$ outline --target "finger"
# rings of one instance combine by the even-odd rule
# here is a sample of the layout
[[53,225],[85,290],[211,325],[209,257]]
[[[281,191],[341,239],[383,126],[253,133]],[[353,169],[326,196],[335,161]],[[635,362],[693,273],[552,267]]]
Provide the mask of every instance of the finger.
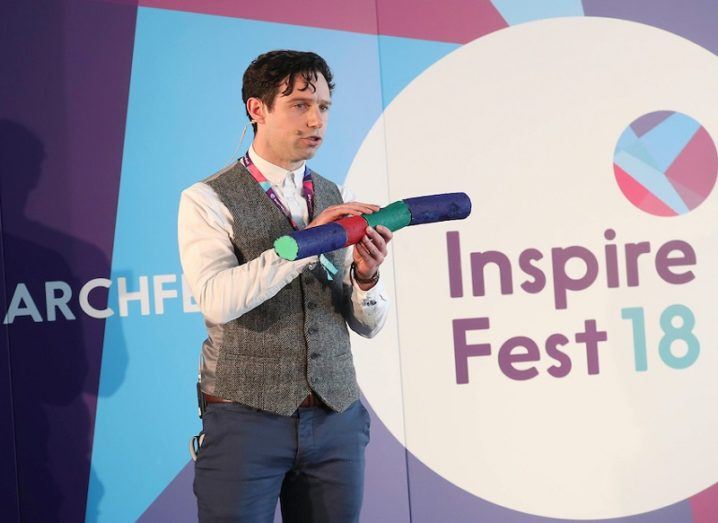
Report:
[[382,256],[386,256],[387,252],[386,242],[381,234],[371,227],[367,227],[367,235],[371,240],[373,245],[381,252]]
[[342,205],[340,206],[330,207],[321,212],[319,216],[325,217],[331,221],[348,216],[354,216],[367,213],[365,209],[359,207]]
[[362,202],[351,201],[353,202],[345,202],[345,205],[350,205],[358,209],[362,209],[362,212],[369,214],[377,211],[381,208],[375,204],[371,204]]
[[351,201],[349,202],[345,202],[343,203],[348,203],[355,204],[370,208],[376,211],[380,209],[380,206],[371,203],[355,201]]
[[324,212],[329,211],[330,215],[335,218],[340,218],[348,216],[353,216],[357,215],[362,214],[362,210],[354,207],[346,206],[342,206],[334,208],[329,208]]
[[331,222],[349,215],[350,216],[361,214],[362,210],[342,205],[337,206],[329,207],[320,213],[315,220],[321,223],[326,223]]
[[370,254],[375,260],[379,261],[383,260],[383,256],[381,252],[377,246],[368,236],[364,236],[362,240],[363,245]]
[[372,256],[368,251],[366,247],[360,243],[355,245],[355,249],[359,254],[363,262],[371,266],[375,265],[375,262]]
[[348,208],[351,211],[352,215],[364,214],[369,215],[373,213],[374,212],[371,208],[359,206],[353,206]]
[[386,243],[388,243],[393,238],[393,234],[391,230],[385,226],[381,225],[379,225],[374,229],[382,236]]
[[360,202],[349,202],[341,204],[335,205],[328,207],[316,216],[308,226],[308,228],[326,224],[348,216],[354,216],[362,214],[370,214],[379,208],[378,206],[370,204],[364,204]]
[[368,278],[372,276],[377,272],[379,264],[371,259],[369,253],[365,252],[365,253],[356,264],[356,269],[355,267],[356,274],[363,275],[362,278]]

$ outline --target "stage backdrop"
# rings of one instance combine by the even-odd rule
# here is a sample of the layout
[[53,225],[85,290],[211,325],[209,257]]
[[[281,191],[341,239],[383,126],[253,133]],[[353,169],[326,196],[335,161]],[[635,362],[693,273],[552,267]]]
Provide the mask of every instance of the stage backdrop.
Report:
[[399,231],[382,274],[393,304],[387,325],[375,339],[351,338],[359,381],[372,417],[363,522],[509,522],[606,521],[632,523],[706,523],[718,521],[718,327],[715,298],[718,294],[718,197],[716,193],[718,121],[718,4],[712,1],[556,0],[537,2],[518,0],[256,2],[143,0],[4,3],[0,126],[2,339],[0,370],[3,514],[29,521],[196,521],[188,438],[200,430],[194,389],[204,326],[178,263],[176,218],[180,191],[235,160],[252,139],[237,147],[245,121],[240,76],[254,56],[274,48],[313,50],[328,60],[337,82],[326,141],[310,166],[337,183],[349,185],[360,200],[383,204],[407,197],[453,191],[468,192],[475,206],[469,219]]

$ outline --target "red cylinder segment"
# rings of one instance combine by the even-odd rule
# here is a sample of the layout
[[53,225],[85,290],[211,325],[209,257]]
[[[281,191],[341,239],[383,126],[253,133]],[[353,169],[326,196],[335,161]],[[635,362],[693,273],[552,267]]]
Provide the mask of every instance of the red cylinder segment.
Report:
[[345,247],[356,244],[365,235],[365,231],[368,224],[365,218],[359,215],[339,219],[335,222],[343,227],[347,232],[347,241],[344,246]]

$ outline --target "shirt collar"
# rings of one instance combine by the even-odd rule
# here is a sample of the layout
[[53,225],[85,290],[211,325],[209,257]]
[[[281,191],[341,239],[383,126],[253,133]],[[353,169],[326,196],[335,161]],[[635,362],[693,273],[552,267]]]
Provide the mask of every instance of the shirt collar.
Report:
[[266,160],[259,155],[251,144],[249,151],[249,157],[263,175],[275,186],[282,186],[287,175],[291,171],[296,187],[302,187],[305,168],[305,161],[297,169],[292,171],[276,165]]

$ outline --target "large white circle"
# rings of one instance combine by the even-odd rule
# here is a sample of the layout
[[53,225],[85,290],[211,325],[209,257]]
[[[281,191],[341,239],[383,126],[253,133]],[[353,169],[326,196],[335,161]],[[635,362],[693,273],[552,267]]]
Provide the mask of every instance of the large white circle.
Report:
[[[601,18],[558,18],[511,27],[465,45],[430,67],[397,96],[370,132],[354,161],[347,182],[364,200],[382,202],[431,193],[466,191],[475,207],[469,220],[403,229],[394,236],[393,258],[381,272],[397,306],[377,340],[352,339],[361,388],[386,427],[420,460],[458,487],[497,504],[528,513],[565,518],[609,518],[646,512],[687,498],[718,481],[718,379],[718,323],[715,319],[718,210],[715,192],[694,212],[675,218],[656,218],[637,209],[625,199],[613,178],[612,158],[617,139],[629,123],[642,114],[658,110],[678,110],[698,120],[714,138],[718,135],[718,60],[713,54],[674,34],[637,23]],[[702,352],[694,365],[681,371],[666,366],[658,356],[660,312],[673,303],[683,303],[693,311]],[[600,273],[592,288],[569,294],[567,310],[555,310],[551,284],[551,248],[582,245],[599,257]],[[650,241],[651,253],[640,258],[640,287],[626,287],[625,265],[620,266],[621,288],[607,289],[603,258],[606,228],[615,228],[620,254],[626,242]],[[515,382],[500,371],[496,354],[502,342],[516,335],[530,336],[542,347],[538,378]],[[493,355],[469,359],[469,384],[456,384],[451,320],[469,317],[490,317],[491,329],[468,334],[469,343],[491,343]],[[658,277],[653,260],[660,245],[675,238],[689,242],[697,252],[696,280],[684,285],[670,285]],[[489,250],[503,251],[514,265],[514,294],[500,295],[496,269],[486,269],[487,297],[473,297],[469,253]],[[529,246],[541,250],[548,284],[541,294],[526,294],[519,286],[526,278],[516,264],[520,253]],[[648,371],[635,372],[630,321],[620,318],[623,307],[644,307],[647,333]],[[542,349],[547,335],[559,332],[568,336],[573,369],[564,379],[545,373],[552,362]],[[586,349],[572,340],[588,318],[608,333],[608,341],[599,344],[600,374],[587,375]],[[450,299],[445,232],[460,231],[464,297]],[[578,263],[569,272],[582,271]]]

